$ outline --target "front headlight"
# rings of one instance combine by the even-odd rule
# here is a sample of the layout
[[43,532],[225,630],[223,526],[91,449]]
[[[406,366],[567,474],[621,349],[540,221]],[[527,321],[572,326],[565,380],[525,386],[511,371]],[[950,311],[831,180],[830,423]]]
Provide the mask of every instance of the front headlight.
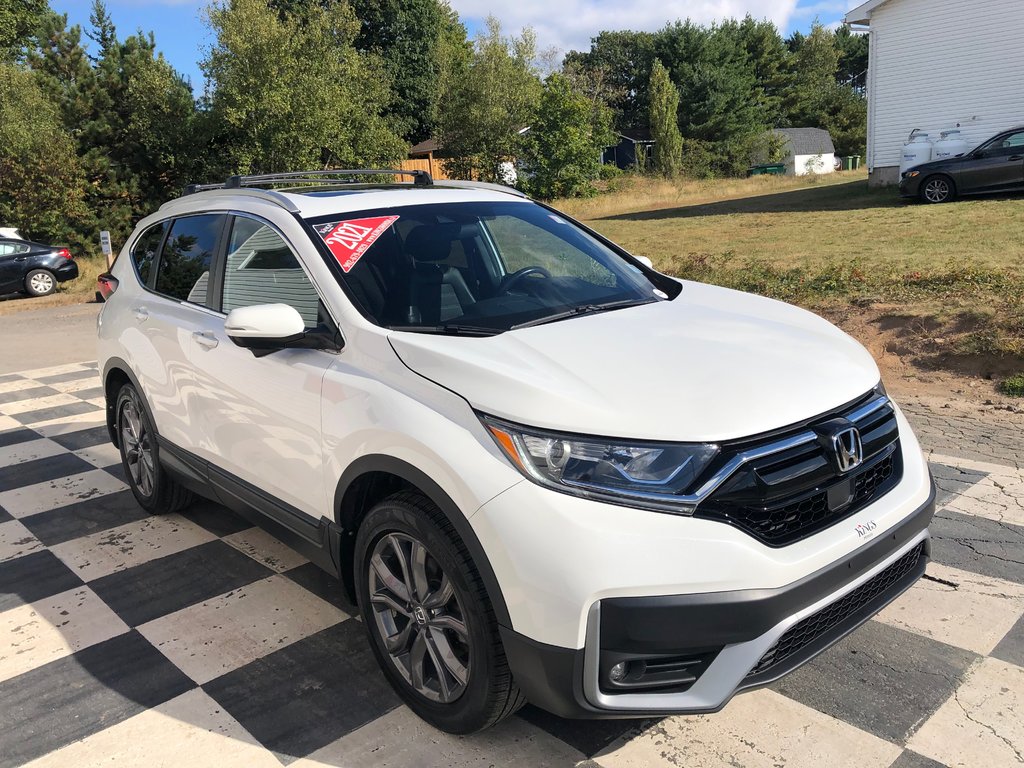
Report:
[[692,514],[696,505],[681,497],[719,452],[715,444],[689,444],[597,439],[524,427],[481,415],[481,420],[504,453],[528,479],[555,490],[596,500],[681,514]]
[[904,178],[912,178],[916,177],[920,175],[920,171],[913,170],[904,173]]

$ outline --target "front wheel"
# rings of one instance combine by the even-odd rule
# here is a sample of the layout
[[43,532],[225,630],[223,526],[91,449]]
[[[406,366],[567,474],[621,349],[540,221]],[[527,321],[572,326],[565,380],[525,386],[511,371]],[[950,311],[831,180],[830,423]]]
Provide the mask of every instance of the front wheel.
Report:
[[932,204],[938,204],[952,201],[956,196],[956,191],[952,180],[944,175],[928,177],[923,183],[920,190],[921,201]]
[[387,498],[369,512],[359,530],[356,543],[356,575],[359,604],[376,658],[399,697],[422,719],[448,733],[467,734],[488,728],[516,711],[525,701],[511,677],[498,632],[497,623],[480,579],[466,549],[443,514],[421,494],[402,492]]

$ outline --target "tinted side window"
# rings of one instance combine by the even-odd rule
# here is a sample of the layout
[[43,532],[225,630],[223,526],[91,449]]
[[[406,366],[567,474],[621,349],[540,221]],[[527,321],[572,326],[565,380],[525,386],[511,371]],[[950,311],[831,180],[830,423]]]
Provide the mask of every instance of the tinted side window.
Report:
[[155,258],[167,226],[167,222],[162,222],[149,228],[141,235],[132,248],[131,255],[141,281],[145,284],[149,284],[152,264]]
[[218,214],[183,217],[174,221],[161,254],[156,279],[155,291],[173,298],[203,305],[207,304],[207,288],[209,281],[210,267],[220,231],[223,216]]
[[260,221],[244,217],[236,217],[233,221],[225,267],[222,306],[224,313],[240,307],[270,303],[283,303],[293,307],[300,313],[308,329],[318,325],[319,296],[295,256],[277,232]]
[[[1006,137],[999,142],[997,142],[997,147],[1004,149],[1012,150],[1019,149],[1024,146],[1024,132],[1019,132]],[[1011,155],[1014,152],[1010,152]]]

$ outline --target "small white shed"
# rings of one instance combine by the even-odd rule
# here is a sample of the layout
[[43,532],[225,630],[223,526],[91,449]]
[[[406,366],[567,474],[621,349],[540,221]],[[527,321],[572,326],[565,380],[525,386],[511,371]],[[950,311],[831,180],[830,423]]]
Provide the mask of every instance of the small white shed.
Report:
[[772,133],[784,140],[786,175],[826,174],[834,172],[835,149],[831,136],[826,129],[808,128],[794,128],[774,129]]
[[1024,0],[868,0],[849,12],[844,20],[855,29],[867,29],[870,36],[869,70],[867,80],[868,122],[866,162],[873,186],[898,183],[901,148],[912,130],[921,129],[937,140],[941,131],[956,128],[972,148],[1004,129],[1024,123]]

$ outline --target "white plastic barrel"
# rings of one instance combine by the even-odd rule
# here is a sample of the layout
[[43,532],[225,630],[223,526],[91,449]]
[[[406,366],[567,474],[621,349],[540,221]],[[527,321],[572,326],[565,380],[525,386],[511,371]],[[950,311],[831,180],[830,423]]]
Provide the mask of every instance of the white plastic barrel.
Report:
[[941,138],[934,144],[932,152],[932,160],[942,160],[966,153],[970,148],[967,142],[963,137],[959,129],[950,129],[941,132]]
[[927,133],[914,131],[902,149],[901,156],[900,171],[901,175],[913,167],[929,162],[932,158],[933,146]]

